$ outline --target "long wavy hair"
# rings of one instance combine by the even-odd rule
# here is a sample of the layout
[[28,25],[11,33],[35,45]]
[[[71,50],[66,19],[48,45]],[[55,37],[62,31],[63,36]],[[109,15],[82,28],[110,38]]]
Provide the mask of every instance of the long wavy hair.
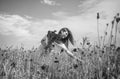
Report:
[[68,47],[69,42],[68,44],[69,40],[73,46],[74,44],[74,40],[72,32],[67,28],[65,26],[63,29],[62,27],[58,33],[58,35],[61,35],[61,33],[63,30],[67,30],[68,32],[68,36],[65,38],[63,38],[59,41],[61,41],[66,45],[67,49]]
[[[65,45],[68,49],[69,40],[73,46],[74,44],[74,39],[71,31],[67,28],[61,28],[59,32],[58,33],[57,35],[56,32],[57,31],[48,31],[47,35],[41,40],[41,43],[47,51],[48,48],[50,51],[52,43],[55,42],[59,44],[60,43],[66,44]],[[61,32],[64,31],[65,29],[68,33],[67,37],[63,38],[61,36]]]

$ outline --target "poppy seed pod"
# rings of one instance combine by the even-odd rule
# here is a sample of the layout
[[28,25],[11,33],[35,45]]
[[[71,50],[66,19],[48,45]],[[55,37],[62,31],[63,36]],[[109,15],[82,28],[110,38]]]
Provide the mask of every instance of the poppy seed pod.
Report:
[[117,16],[119,16],[119,13],[117,13]]
[[116,18],[116,16],[114,16],[114,21]]
[[108,26],[110,24],[107,23],[106,25]]
[[100,17],[98,12],[97,15],[97,19],[101,18]]
[[117,13],[116,22],[118,23],[120,20],[119,13]]
[[113,37],[115,35],[111,35],[113,39]]
[[114,20],[110,23],[114,24]]
[[107,35],[107,32],[105,32],[105,35]]

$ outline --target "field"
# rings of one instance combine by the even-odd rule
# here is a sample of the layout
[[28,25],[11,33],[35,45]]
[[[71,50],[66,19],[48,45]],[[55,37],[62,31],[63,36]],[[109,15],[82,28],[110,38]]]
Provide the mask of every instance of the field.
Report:
[[[77,47],[69,50],[76,56],[83,61],[78,61],[66,54],[64,50],[62,48],[55,46],[51,52],[45,52],[45,50],[41,44],[38,48],[33,48],[30,50],[25,50],[24,47],[18,48],[14,48],[8,47],[4,49],[1,48],[0,51],[0,79],[120,79],[120,47],[116,47],[116,44],[111,44],[111,42],[108,43],[110,44],[104,45],[104,42],[105,38],[104,36],[103,42],[103,46],[100,47],[99,45],[93,45],[86,39],[88,38],[83,38],[83,42],[79,43],[81,44],[80,47]],[[112,37],[113,37],[111,33],[111,38],[110,36],[111,41],[113,40]],[[107,35],[107,32],[105,32],[105,36]],[[116,33],[115,36],[116,38]]]
[[64,50],[60,49],[62,48],[55,47],[54,51],[45,53],[43,48],[41,45],[39,48],[35,48],[30,50],[24,50],[23,46],[19,49],[10,49],[8,48],[4,49],[0,49],[0,79],[119,79],[120,75],[120,61],[119,63],[120,55],[120,48],[114,49],[114,46],[111,45],[111,49],[110,47],[104,47],[104,49],[100,50],[96,45],[96,47],[94,46],[90,48],[77,48],[71,49],[72,53],[81,59],[83,61],[81,62],[76,60],[67,55]]

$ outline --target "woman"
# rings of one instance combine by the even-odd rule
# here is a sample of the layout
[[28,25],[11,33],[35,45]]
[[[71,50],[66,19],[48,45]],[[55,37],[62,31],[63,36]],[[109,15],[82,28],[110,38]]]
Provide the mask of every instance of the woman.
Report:
[[45,44],[44,45],[45,50],[49,50],[50,53],[51,49],[54,49],[52,47],[56,46],[55,45],[60,47],[61,48],[65,50],[68,55],[80,61],[82,61],[80,59],[73,55],[73,53],[69,51],[68,46],[70,40],[70,42],[73,46],[74,44],[74,39],[72,33],[69,29],[65,27],[65,28],[60,29],[60,30],[57,35],[55,30],[55,32],[53,31],[48,31],[48,32],[47,36],[43,39],[42,38],[41,44]]
[[54,42],[60,44],[62,43],[63,44],[68,48],[69,40],[73,46],[74,45],[74,41],[72,33],[68,28],[64,28],[60,29],[60,30],[57,35],[56,31],[48,31],[48,34],[41,40],[41,44],[45,47],[46,50],[50,48],[51,48],[51,47]]

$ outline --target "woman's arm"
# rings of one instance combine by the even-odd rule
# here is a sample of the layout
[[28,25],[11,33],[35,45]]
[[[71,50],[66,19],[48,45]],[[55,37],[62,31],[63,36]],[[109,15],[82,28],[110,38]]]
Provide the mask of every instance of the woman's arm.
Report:
[[82,61],[83,62],[82,60],[75,56],[74,55],[73,53],[69,51],[67,47],[62,43],[59,44],[55,42],[54,44],[55,44],[60,47],[64,49],[68,55],[78,60],[78,61]]

